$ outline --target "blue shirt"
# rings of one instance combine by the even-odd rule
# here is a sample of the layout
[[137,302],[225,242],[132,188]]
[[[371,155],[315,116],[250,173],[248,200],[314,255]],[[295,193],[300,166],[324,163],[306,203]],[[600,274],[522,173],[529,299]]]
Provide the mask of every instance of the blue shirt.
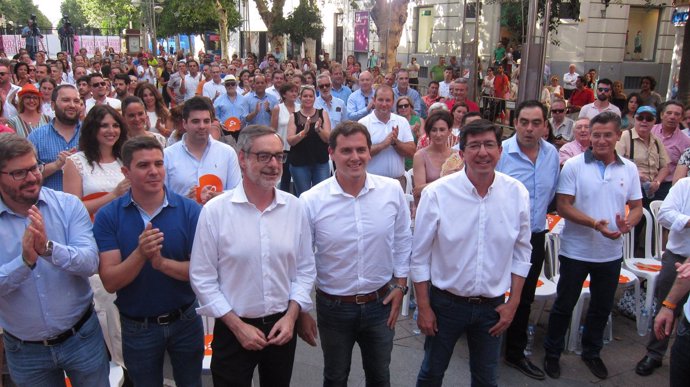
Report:
[[[259,98],[254,91],[253,91],[244,96],[243,109],[240,117],[241,121],[247,125],[259,124],[262,125],[270,126],[271,122],[271,111],[278,102],[276,98],[272,95],[265,93],[263,97]],[[269,105],[268,109],[264,109],[262,105],[259,110],[259,113],[255,116],[253,120],[247,120],[247,116],[256,110],[256,104],[259,102],[264,103],[265,101],[269,101]]]
[[28,218],[15,213],[0,200],[0,238],[3,242],[0,246],[0,326],[20,339],[35,341],[53,337],[71,328],[82,316],[92,301],[92,291],[87,277],[97,273],[99,261],[90,218],[82,202],[75,196],[43,187],[40,193],[37,205],[42,215],[48,239],[53,241],[53,254],[49,257],[38,257],[34,271],[23,263],[21,240],[27,226],[30,222]]
[[[28,136],[28,140],[32,142],[37,151],[39,162],[46,164],[53,162],[58,159],[58,154],[62,151],[73,149],[77,149],[79,140],[81,123],[78,123],[72,138],[67,141],[57,131],[54,126],[54,119],[47,124],[34,129]],[[44,179],[43,185],[54,190],[63,191],[63,173],[61,169]]]
[[[146,262],[136,278],[128,285],[117,291],[116,305],[122,314],[132,317],[148,317],[163,314],[192,303],[196,298],[188,281],[181,281],[168,276],[153,268],[150,262]],[[131,191],[98,210],[94,225],[94,233],[100,253],[119,249],[122,260],[126,260],[137,247],[139,235],[144,231],[145,226],[136,203],[132,200]],[[153,228],[158,228],[165,235],[161,252],[163,257],[179,261],[189,261],[198,218],[201,208],[198,204],[191,200],[166,190],[168,204],[151,220]]]
[[501,157],[496,169],[522,182],[529,192],[530,200],[530,220],[532,232],[539,232],[545,230],[547,209],[555,194],[558,182],[560,166],[558,152],[554,146],[542,139],[539,140],[539,151],[535,164],[521,151],[517,142],[517,135],[502,142],[503,149]]
[[348,101],[349,96],[352,94],[352,90],[346,85],[341,85],[341,88],[337,91],[335,87],[334,84],[331,89],[331,95],[342,100],[344,102]]
[[328,113],[329,118],[331,125],[331,129],[335,128],[340,122],[347,120],[347,113],[344,101],[341,99],[333,96],[330,102],[330,106],[325,101],[322,96],[318,96],[316,100],[314,106],[318,109],[322,109]]
[[[239,120],[243,115],[244,98],[241,95],[237,94],[234,103],[230,98],[227,93],[225,93],[217,98],[213,103],[216,115],[216,116],[222,125],[228,118],[233,117],[237,117]],[[247,113],[244,113],[245,117]]]
[[347,116],[349,120],[358,121],[364,117],[372,111],[367,108],[370,101],[374,100],[374,90],[372,89],[369,95],[365,96],[360,89],[350,95],[347,101]]
[[[419,117],[422,115],[422,108],[423,102],[419,93],[415,90],[409,87],[408,88],[406,93],[400,93],[400,92],[397,86],[393,88],[396,104],[397,104],[397,100],[402,96],[407,96],[411,98],[413,102],[413,109]],[[394,105],[394,109],[397,114],[397,105]]]

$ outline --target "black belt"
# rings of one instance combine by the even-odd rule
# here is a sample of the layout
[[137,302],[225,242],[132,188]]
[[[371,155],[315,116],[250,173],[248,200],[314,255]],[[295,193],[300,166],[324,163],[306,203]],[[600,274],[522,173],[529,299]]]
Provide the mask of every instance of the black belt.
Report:
[[459,296],[445,290],[440,289],[432,285],[432,292],[436,292],[436,293],[449,298],[457,302],[480,305],[478,304],[488,304],[503,303],[505,299],[505,296],[491,297],[487,297],[479,296],[469,297]]
[[38,340],[34,341],[30,340],[23,340],[14,335],[9,332],[5,331],[4,333],[9,336],[25,344],[40,344],[46,346],[54,346],[62,343],[68,339],[76,334],[84,324],[88,321],[91,316],[93,312],[93,304],[90,304],[86,311],[76,323],[69,329],[53,337],[43,340]]
[[270,325],[275,323],[283,317],[287,313],[286,312],[282,312],[262,317],[254,318],[248,318],[240,317],[241,320],[246,323],[255,326]]
[[122,316],[130,320],[142,323],[154,323],[158,325],[168,325],[178,320],[195,302],[193,302],[174,310],[157,316],[143,317],[132,317],[122,313],[120,313]]
[[372,302],[384,297],[388,293],[390,285],[386,284],[374,292],[363,294],[345,296],[341,296],[328,294],[317,288],[316,291],[319,294],[333,301],[339,301],[343,303],[365,304],[366,303]]

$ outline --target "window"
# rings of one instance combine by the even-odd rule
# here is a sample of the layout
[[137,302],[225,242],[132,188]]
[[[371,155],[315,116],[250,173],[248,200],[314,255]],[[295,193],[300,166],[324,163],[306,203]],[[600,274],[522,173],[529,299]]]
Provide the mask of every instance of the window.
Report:
[[434,18],[434,7],[417,7],[417,43],[416,52],[420,53],[429,52],[431,46]]
[[[477,3],[479,2],[468,2],[466,3],[465,12],[465,18],[468,19],[476,19],[478,15],[477,12]],[[481,13],[481,3],[479,3],[479,13]]]
[[636,7],[631,6],[629,11],[627,31],[626,30],[625,60],[632,61],[654,61],[655,57],[660,15],[660,8]]
[[571,0],[561,0],[559,8],[559,19],[578,20],[579,18],[579,1],[574,2]]

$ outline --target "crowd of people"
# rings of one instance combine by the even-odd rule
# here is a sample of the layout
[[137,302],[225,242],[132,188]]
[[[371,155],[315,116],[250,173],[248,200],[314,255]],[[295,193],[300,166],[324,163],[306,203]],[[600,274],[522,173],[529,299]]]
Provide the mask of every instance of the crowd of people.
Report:
[[[670,230],[656,293],[660,306],[647,352],[635,370],[644,377],[661,365],[674,319],[685,332],[690,326],[690,305],[684,302],[690,288],[688,183],[690,164],[690,109],[675,100],[662,101],[652,77],[643,77],[641,92],[625,95],[620,82],[578,75],[574,64],[562,79],[551,77],[540,100],[521,101],[513,110],[515,134],[506,138],[501,122],[520,67],[516,61],[506,70],[502,58],[481,80],[482,103],[468,99],[469,78],[441,60],[422,94],[416,61],[382,75],[374,50],[365,69],[350,55],[342,65],[327,56],[290,60],[277,48],[260,60],[253,55],[227,60],[211,55],[125,55],[111,51],[47,57],[46,52],[20,52],[15,59],[0,58],[0,238],[6,241],[0,249],[0,318],[10,375],[18,386],[59,385],[65,371],[74,386],[107,386],[109,359],[125,368],[128,382],[138,386],[162,386],[164,355],[168,353],[177,386],[200,386],[204,348],[203,316],[215,319],[210,370],[216,386],[249,386],[257,365],[262,385],[289,386],[297,337],[323,350],[325,385],[347,385],[354,343],[359,343],[367,385],[388,385],[394,328],[412,280],[420,330],[426,336],[425,355],[416,381],[419,386],[440,386],[457,340],[468,336],[472,385],[496,386],[502,335],[506,337],[505,363],[534,379],[560,378],[566,331],[586,277],[592,294],[582,336],[582,360],[598,379],[609,375],[601,356],[604,330],[612,309],[622,263],[623,235],[633,230],[652,201],[663,200],[659,222]],[[561,239],[559,287],[548,321],[542,370],[525,355],[530,310],[545,259],[546,217],[553,207],[565,221]],[[688,337],[679,333],[671,357],[671,385],[682,385],[687,379]]]

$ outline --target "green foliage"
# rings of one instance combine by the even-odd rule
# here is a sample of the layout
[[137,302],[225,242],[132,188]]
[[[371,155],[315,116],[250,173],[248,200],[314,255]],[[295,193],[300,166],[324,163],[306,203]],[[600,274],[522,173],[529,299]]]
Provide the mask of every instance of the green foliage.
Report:
[[[522,42],[526,26],[522,19],[524,14],[525,19],[528,14],[529,0],[516,1],[512,0],[487,0],[487,4],[501,3],[501,26],[506,28],[510,31],[517,42]],[[579,19],[580,0],[572,0],[568,3],[561,0],[551,0],[551,15],[548,26],[551,43],[555,45],[560,43],[555,37],[554,33],[558,31],[558,28],[561,24],[559,15],[562,7],[572,7],[574,16]],[[538,15],[539,21],[543,20],[546,0],[539,0]]]
[[270,29],[271,33],[275,35],[289,35],[292,42],[298,45],[304,42],[307,38],[316,39],[322,35],[325,28],[322,21],[319,9],[315,4],[310,4],[304,0],[300,0],[299,6],[286,18],[280,18],[274,22]]
[[129,27],[129,22],[132,21],[135,28],[139,25],[137,22],[139,13],[139,9],[135,7],[131,4],[131,0],[76,0],[81,8],[89,26],[106,30],[105,32],[116,33],[121,30]]
[[[48,33],[52,27],[52,23],[50,21],[37,7],[32,1],[22,0],[2,0],[0,3],[0,15],[4,15],[6,21],[12,21],[16,29],[19,25],[26,26],[31,15],[32,14],[36,15],[37,25],[43,34]],[[8,32],[20,32],[17,30],[12,30],[8,22]]]
[[[73,28],[78,32],[82,29],[88,27],[88,21],[79,3],[75,0],[64,0],[60,7],[61,15],[66,15],[68,16]],[[62,28],[63,20],[62,17],[58,23],[57,28]]]
[[[216,0],[197,0],[193,1],[185,0],[169,0],[164,3],[164,9],[160,16],[157,32],[159,37],[170,36],[178,33],[191,34],[201,34],[207,31],[219,31],[220,13],[216,11]],[[241,16],[237,11],[236,6],[232,0],[221,0],[220,3],[227,12],[228,18],[228,26],[230,30],[235,31],[241,24]]]

